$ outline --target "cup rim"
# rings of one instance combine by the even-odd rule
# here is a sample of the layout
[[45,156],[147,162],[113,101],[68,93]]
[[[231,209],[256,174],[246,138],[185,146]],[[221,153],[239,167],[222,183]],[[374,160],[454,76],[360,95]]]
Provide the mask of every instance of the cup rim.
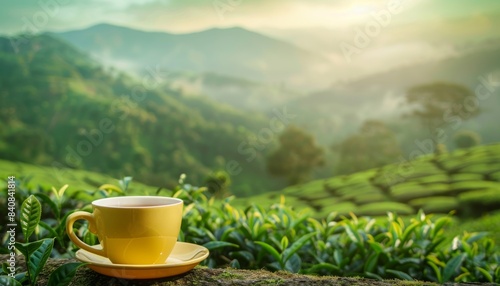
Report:
[[[92,201],[92,206],[101,208],[120,209],[146,209],[167,207],[174,206],[181,204],[183,204],[183,200],[178,198],[158,196],[120,196],[116,197],[104,198]],[[110,204],[110,201],[115,201],[119,200],[127,202],[133,201],[138,199],[142,199],[151,200],[148,204],[154,204],[152,205],[143,206],[133,205],[133,206],[125,204],[126,205],[114,205]]]

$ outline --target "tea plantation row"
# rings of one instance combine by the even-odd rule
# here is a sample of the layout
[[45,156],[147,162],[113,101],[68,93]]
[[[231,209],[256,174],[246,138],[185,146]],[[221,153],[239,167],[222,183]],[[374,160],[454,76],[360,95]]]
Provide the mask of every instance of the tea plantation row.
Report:
[[447,213],[455,209],[458,215],[466,217],[475,216],[480,216],[491,211],[500,210],[500,144],[483,146],[439,155],[430,155],[400,164],[395,164],[350,175],[315,181],[302,185],[289,187],[277,192],[272,192],[253,197],[237,199],[234,204],[242,207],[247,206],[251,202],[257,202],[261,205],[270,205],[275,202],[281,194],[286,196],[287,204],[299,208],[309,207],[315,212],[314,216],[320,218],[327,216],[330,212],[335,211],[341,214],[347,214],[352,211],[358,215],[368,215],[377,216],[384,215],[388,210],[403,215],[415,214],[420,208],[427,212],[440,213]]

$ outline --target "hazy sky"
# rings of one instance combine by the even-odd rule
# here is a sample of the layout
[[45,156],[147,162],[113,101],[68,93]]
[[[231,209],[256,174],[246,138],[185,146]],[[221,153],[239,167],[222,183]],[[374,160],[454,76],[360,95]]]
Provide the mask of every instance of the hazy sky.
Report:
[[452,0],[312,0],[183,0],[40,0],[0,0],[0,34],[11,34],[34,29],[41,31],[58,31],[83,28],[99,23],[108,23],[149,30],[159,30],[177,33],[195,31],[213,27],[241,26],[251,29],[295,29],[317,27],[336,29],[365,22],[370,18],[372,13],[379,12],[387,8],[389,2],[400,2],[405,11],[404,16],[393,15],[393,23],[409,22],[414,23],[466,17],[475,17],[493,19],[500,10],[500,1],[496,0],[457,1]]

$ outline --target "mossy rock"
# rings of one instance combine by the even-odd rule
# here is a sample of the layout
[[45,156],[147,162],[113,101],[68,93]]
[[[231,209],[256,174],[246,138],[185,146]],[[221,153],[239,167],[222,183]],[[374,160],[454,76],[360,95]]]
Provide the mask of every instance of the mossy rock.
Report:
[[[282,271],[274,272],[262,270],[243,270],[227,268],[210,269],[205,267],[198,266],[184,274],[176,276],[156,279],[130,280],[106,276],[96,273],[84,265],[77,270],[75,277],[71,281],[71,286],[189,286],[210,286],[214,285],[227,286],[254,286],[285,285],[298,286],[307,285],[324,286],[328,285],[335,286],[342,286],[346,285],[359,286],[388,286],[392,285],[403,286],[418,286],[422,285],[431,286],[439,285],[431,282],[392,280],[383,280],[381,281],[356,277],[317,276],[294,274]],[[54,259],[50,258],[38,278],[37,285],[47,285],[49,276],[53,270],[66,263],[77,262],[73,259]],[[24,261],[20,256],[19,263],[19,267],[25,267]],[[1,261],[6,261],[8,257],[7,255],[0,255]],[[463,284],[454,283],[453,286],[460,286]],[[26,269],[20,269],[22,272]],[[484,283],[483,286],[489,286]]]

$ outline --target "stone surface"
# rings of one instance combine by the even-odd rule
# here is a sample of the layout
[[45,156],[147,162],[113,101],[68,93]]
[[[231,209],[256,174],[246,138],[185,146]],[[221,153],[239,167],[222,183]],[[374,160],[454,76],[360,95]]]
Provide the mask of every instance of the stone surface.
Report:
[[[76,275],[72,281],[71,285],[86,286],[146,286],[153,285],[157,286],[190,285],[202,286],[207,285],[250,285],[254,286],[265,285],[336,285],[349,286],[372,285],[376,286],[397,285],[406,285],[410,286],[421,285],[436,285],[438,284],[427,282],[422,282],[391,280],[380,281],[351,277],[315,276],[292,274],[285,272],[272,272],[261,270],[212,269],[198,266],[192,270],[182,275],[167,278],[147,280],[129,280],[110,277],[99,274],[84,266],[78,270]],[[47,285],[48,278],[51,272],[62,264],[76,261],[71,259],[49,259],[38,280],[38,285]],[[497,285],[499,284],[459,283],[448,283],[449,286],[472,285]],[[19,256],[18,267],[25,268],[24,260]],[[0,261],[6,261],[7,255],[0,255]]]

